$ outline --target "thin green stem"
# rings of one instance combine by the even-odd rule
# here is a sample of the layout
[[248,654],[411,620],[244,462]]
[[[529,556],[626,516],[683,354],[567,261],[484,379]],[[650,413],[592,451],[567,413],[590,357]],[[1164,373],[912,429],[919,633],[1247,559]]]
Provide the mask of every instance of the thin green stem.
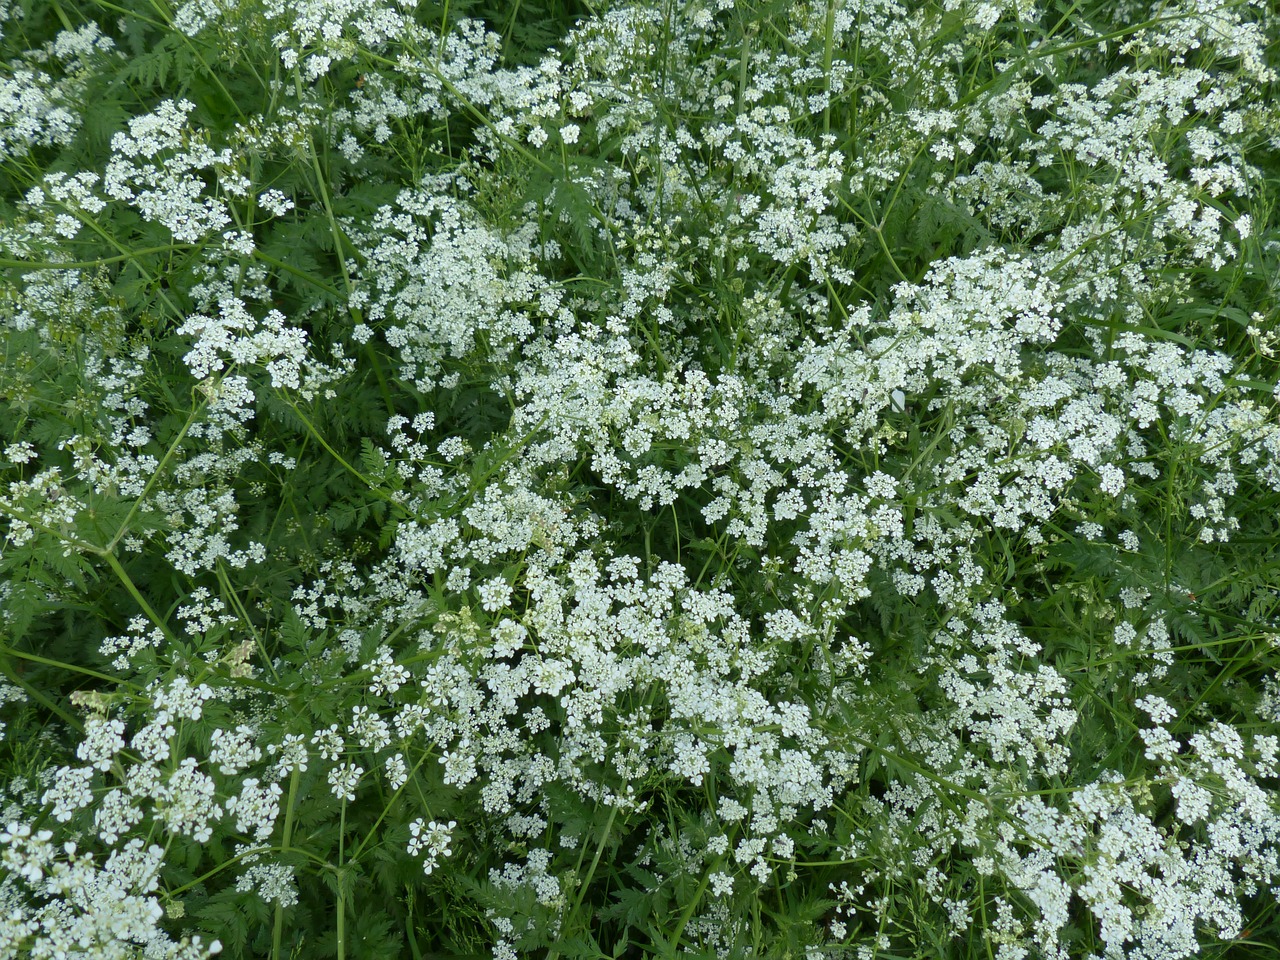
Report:
[[301,410],[292,398],[282,394],[311,434],[321,445],[337,462],[344,469],[359,480],[373,492],[394,503],[376,483],[353,466],[335,450],[319,432],[312,422]]
[[344,795],[340,810],[338,865],[337,871],[338,877],[336,931],[338,960],[345,960],[345,923],[346,897],[345,844],[345,824],[347,803]]
[[714,865],[704,871],[699,886],[684,908],[669,942],[672,949],[671,955],[674,957],[684,930],[687,926],[702,899],[710,880],[711,873],[718,869],[721,861],[717,860]]
[[27,661],[57,668],[91,677],[107,683],[124,685],[135,689],[137,685],[130,681],[102,673],[92,669],[74,664],[43,657],[37,654],[23,652],[5,644],[0,644],[0,657],[11,656]]
[[358,861],[365,848],[375,836],[378,827],[389,812],[394,801],[417,774],[422,764],[430,756],[434,754],[428,749],[421,756],[404,782],[392,795],[362,841],[357,845],[349,858],[350,862]]
[[171,632],[162,618],[156,613],[117,558],[110,551],[102,555],[130,594],[139,605],[150,621],[159,629],[170,643],[178,645],[178,640]]
[[0,671],[13,683],[21,687],[31,699],[39,703],[46,709],[61,719],[71,728],[78,731],[82,731],[83,727],[79,720],[50,698],[34,685],[29,683],[19,674],[13,668],[7,657],[11,653],[21,657],[22,655],[6,646],[0,646]]
[[[361,310],[349,304],[353,288],[346,262],[345,246],[352,246],[339,226],[334,211],[325,173],[320,163],[319,155],[314,142],[308,133],[306,142],[307,152],[316,181],[322,204],[334,242],[338,262],[348,300],[348,309],[354,320],[358,323],[362,322]],[[295,86],[299,99],[303,99],[301,74],[296,65],[294,69]],[[358,260],[360,255],[358,251],[354,251]]]
[[244,859],[258,855],[271,849],[265,845],[244,850],[238,854],[223,861],[205,873],[178,887],[166,891],[167,897],[173,897],[195,887]]
[[127,533],[132,520],[148,497],[197,418],[204,404],[203,400],[195,404],[176,437],[170,444],[160,462],[152,473],[139,497],[135,500],[110,541],[103,547],[95,551],[105,556],[112,554],[118,544]]
[[[611,809],[593,858],[585,876],[580,879],[578,891],[574,904],[570,911],[567,920],[571,920],[579,911],[591,880],[598,866],[618,812],[619,808],[615,805]],[[546,960],[554,960],[560,954],[559,943],[550,945],[547,955]],[[579,867],[582,858],[580,854],[579,861]]]
[[[286,803],[281,852],[286,853],[291,852],[294,821],[294,812],[300,771],[296,764],[291,771],[289,787]],[[272,960],[280,960],[283,929],[284,906],[278,901],[274,913],[272,939]]]
[[88,260],[60,262],[36,261],[21,259],[0,258],[0,267],[21,270],[85,269],[128,261],[136,257],[172,252],[191,249],[192,245],[186,244],[170,244],[139,249],[114,256]]
[[218,88],[227,101],[235,111],[241,121],[245,121],[246,117],[237,100],[231,94],[221,79],[214,71],[193,39],[184,32],[173,27],[172,18],[169,12],[165,10],[157,0],[151,0],[151,6],[164,20],[169,30],[178,35],[194,57],[199,61],[205,73]]
[[255,247],[252,257],[277,269],[285,271],[298,278],[305,281],[337,298],[342,298],[342,293],[337,288],[310,274],[263,252]]
[[833,53],[834,45],[834,28],[835,0],[827,0],[827,5],[825,26],[823,64],[826,98],[823,110],[823,135],[829,133],[830,128]]
[[[523,145],[520,141],[501,132],[482,110],[477,107],[446,77],[441,73],[436,65],[427,59],[421,58],[417,63],[434,75],[445,91],[455,98],[467,112],[501,141],[518,153],[529,163],[546,173],[554,176],[559,173],[556,168]],[[397,61],[366,52],[367,56],[375,62],[402,69]]]
[[244,626],[252,635],[261,656],[273,678],[278,684],[280,678],[273,662],[266,649],[260,633],[254,625],[222,563],[218,563],[215,574],[225,594]]

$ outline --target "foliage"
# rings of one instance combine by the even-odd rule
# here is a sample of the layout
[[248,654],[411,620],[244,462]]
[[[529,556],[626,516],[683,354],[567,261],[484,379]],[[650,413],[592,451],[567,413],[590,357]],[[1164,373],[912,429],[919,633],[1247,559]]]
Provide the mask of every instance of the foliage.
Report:
[[1266,2],[1023,0],[450,0],[53,0],[0,0],[0,809],[0,957],[121,957],[857,958],[1260,958],[1280,942],[1280,513],[1280,235],[1271,215],[1280,190],[1279,17]]

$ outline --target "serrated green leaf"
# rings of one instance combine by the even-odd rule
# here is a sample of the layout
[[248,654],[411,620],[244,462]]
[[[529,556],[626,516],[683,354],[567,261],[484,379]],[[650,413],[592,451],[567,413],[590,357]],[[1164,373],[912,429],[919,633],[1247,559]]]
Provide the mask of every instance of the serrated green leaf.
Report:
[[291,604],[285,611],[283,618],[277,629],[277,634],[283,650],[288,651],[306,649],[312,637],[312,631],[305,623]]

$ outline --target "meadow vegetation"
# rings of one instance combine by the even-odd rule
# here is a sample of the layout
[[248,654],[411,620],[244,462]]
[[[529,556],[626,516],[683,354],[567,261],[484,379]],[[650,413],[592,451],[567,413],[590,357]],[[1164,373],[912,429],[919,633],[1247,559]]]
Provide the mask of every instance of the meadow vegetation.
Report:
[[1133,960],[1276,957],[1280,940],[1280,235],[1280,11],[1267,0],[0,0],[0,958],[283,958]]

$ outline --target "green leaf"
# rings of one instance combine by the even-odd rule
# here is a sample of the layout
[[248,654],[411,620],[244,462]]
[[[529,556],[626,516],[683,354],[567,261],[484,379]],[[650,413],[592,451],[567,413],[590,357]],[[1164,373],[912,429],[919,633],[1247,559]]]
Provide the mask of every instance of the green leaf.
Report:
[[338,501],[331,506],[328,515],[335,531],[340,532],[349,529],[357,520],[357,509],[349,501]]
[[250,926],[241,902],[251,895],[229,891],[218,894],[194,914],[208,922],[208,929],[217,930],[217,936],[222,942],[225,951],[234,956],[242,950],[247,942]]
[[361,463],[362,469],[366,476],[375,477],[381,477],[388,467],[380,449],[367,436],[361,439]]
[[153,45],[149,51],[129,58],[126,65],[117,75],[120,81],[130,85],[136,85],[150,88],[167,86],[176,62],[176,53],[182,43],[178,34],[172,32]]
[[283,651],[306,650],[312,636],[312,632],[291,604],[286,610],[283,619],[279,625],[277,632]]

